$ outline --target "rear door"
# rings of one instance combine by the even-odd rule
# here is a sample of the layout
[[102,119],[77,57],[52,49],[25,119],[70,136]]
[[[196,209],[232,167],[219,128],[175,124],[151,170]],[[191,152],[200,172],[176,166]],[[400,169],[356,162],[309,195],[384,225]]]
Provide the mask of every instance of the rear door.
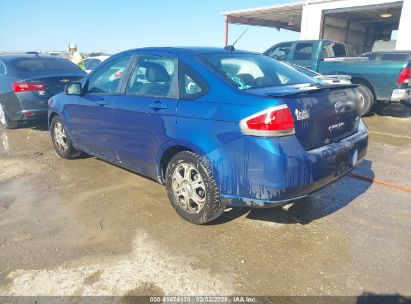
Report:
[[129,167],[133,167],[144,174],[152,177],[156,177],[156,160],[160,147],[174,135],[178,100],[178,60],[177,55],[159,52],[140,53],[132,71],[123,95],[115,97],[114,126],[116,141],[116,147],[120,161]]
[[117,159],[115,148],[115,137],[113,131],[113,105],[116,98],[121,95],[120,89],[123,78],[131,59],[131,56],[122,56],[109,61],[97,70],[93,72],[84,84],[85,95],[81,96],[76,96],[77,101],[67,105],[65,110],[69,115],[72,126],[73,137],[78,145],[87,152],[91,152],[103,157],[115,160]]

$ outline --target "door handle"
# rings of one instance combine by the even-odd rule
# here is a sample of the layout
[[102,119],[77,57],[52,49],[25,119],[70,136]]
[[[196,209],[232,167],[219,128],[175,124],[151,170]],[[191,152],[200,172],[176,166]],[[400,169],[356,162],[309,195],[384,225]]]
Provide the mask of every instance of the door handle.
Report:
[[99,99],[101,100],[97,100],[96,103],[97,105],[102,106],[110,104],[109,103],[109,102],[103,99]]
[[168,105],[160,102],[154,102],[156,103],[149,104],[149,107],[156,110],[163,109],[167,109],[168,107]]

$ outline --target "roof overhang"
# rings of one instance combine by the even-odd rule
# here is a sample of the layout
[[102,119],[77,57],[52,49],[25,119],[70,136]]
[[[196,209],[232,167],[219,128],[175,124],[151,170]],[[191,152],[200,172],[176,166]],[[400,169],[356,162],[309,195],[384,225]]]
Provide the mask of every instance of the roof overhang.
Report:
[[270,27],[279,29],[283,29],[300,32],[303,6],[303,2],[295,2],[293,3],[283,4],[264,7],[230,11],[222,12],[221,14],[227,17],[229,23],[234,24],[238,24],[259,26]]

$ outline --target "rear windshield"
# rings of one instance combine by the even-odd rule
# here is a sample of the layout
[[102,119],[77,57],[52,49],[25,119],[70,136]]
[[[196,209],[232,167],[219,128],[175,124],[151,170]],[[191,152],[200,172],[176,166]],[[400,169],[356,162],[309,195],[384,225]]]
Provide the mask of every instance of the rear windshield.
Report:
[[344,57],[348,56],[347,55],[346,49],[344,44],[334,41],[325,41],[323,45],[322,52],[322,59],[329,58]]
[[241,90],[269,87],[274,87],[286,85],[307,84],[313,84],[318,83],[316,80],[299,72],[295,69],[266,56],[257,54],[214,54],[210,55],[199,56],[201,59],[229,82]]
[[54,71],[73,71],[78,72],[80,69],[76,65],[65,59],[59,58],[19,58],[11,61],[11,65],[21,73],[41,72]]

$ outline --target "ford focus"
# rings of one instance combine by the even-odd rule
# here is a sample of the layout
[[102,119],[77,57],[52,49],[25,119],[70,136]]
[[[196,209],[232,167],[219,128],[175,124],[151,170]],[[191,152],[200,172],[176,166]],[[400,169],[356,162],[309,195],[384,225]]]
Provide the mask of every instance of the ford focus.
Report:
[[202,224],[212,221],[219,217],[227,206],[269,207],[282,205],[302,198],[348,174],[365,157],[368,141],[368,131],[359,114],[359,98],[354,85],[329,85],[301,73],[293,68],[261,54],[231,49],[209,48],[142,48],[119,53],[106,60],[81,81],[68,84],[64,92],[49,99],[48,119],[52,141],[58,156],[69,159],[76,158],[83,152],[117,165],[164,184],[172,206],[180,216],[191,223]]

